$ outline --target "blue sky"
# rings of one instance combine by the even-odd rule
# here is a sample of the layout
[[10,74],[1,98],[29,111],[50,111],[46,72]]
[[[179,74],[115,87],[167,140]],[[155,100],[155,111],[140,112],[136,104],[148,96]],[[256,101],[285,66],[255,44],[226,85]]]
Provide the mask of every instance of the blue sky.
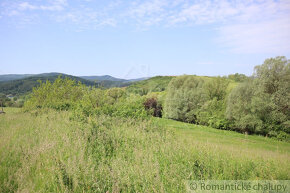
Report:
[[108,0],[104,1],[96,0],[0,0],[0,74],[59,72],[76,75],[102,75],[107,74],[122,78],[133,78],[160,75],[172,75],[191,74],[215,76],[236,73],[252,74],[254,66],[262,64],[266,58],[283,55],[290,59],[290,0],[259,0],[255,1],[249,0],[238,1],[220,0],[152,0],[144,1]]

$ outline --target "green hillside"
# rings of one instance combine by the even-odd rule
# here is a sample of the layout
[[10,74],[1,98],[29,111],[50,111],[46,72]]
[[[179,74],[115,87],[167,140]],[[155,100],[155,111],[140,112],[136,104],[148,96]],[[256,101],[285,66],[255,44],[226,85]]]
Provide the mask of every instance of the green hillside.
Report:
[[3,81],[8,81],[22,79],[30,76],[34,76],[31,74],[8,74],[6,75],[0,75],[0,82]]
[[[128,91],[136,94],[145,95],[150,92],[161,92],[165,91],[169,83],[172,79],[176,77],[177,76],[157,76],[148,79],[136,82],[129,86],[128,87],[127,89]],[[238,83],[238,81],[234,80],[235,79],[225,77],[229,82],[230,85],[229,88],[234,88]],[[206,81],[211,80],[216,78],[218,77],[201,76],[191,75],[189,76],[198,77]]]
[[[23,95],[32,90],[32,88],[38,85],[38,80],[44,81],[48,80],[52,82],[60,75],[63,77],[67,77],[77,81],[79,81],[88,86],[95,86],[104,88],[121,87],[128,87],[127,90],[132,93],[144,95],[150,92],[161,92],[165,90],[169,83],[175,76],[158,76],[150,78],[128,79],[129,80],[116,78],[108,75],[102,76],[80,76],[80,77],[59,73],[42,73],[44,74],[31,75],[33,74],[12,75],[14,74],[8,75],[0,75],[0,93],[7,95],[11,94],[12,95]],[[211,77],[201,76],[202,78],[207,79],[211,79]],[[232,79],[231,83],[235,83],[234,79]]]
[[79,77],[87,80],[96,81],[117,81],[124,82],[128,80],[113,77],[109,75],[104,75],[102,76],[81,76]]
[[134,82],[130,82],[116,81],[107,80],[103,80],[101,81],[94,81],[99,87],[104,88],[122,87],[125,87],[130,85]]
[[46,74],[42,74],[16,80],[1,82],[0,83],[0,93],[8,95],[22,95],[27,93],[28,92],[32,91],[32,88],[37,86],[38,84],[39,86],[39,80],[43,82],[47,81],[47,80],[52,82],[59,76],[63,77],[61,78],[65,78],[67,77],[74,80],[79,81],[83,84],[87,85],[88,86],[97,86],[98,84],[81,78],[69,75],[58,73],[44,73]]
[[233,78],[186,75],[175,77],[156,77],[136,83],[126,88],[112,88],[108,89],[90,88],[69,79],[57,78],[53,83],[47,82],[40,84],[25,100],[23,108],[4,108],[5,113],[0,113],[0,192],[186,192],[186,180],[270,180],[286,180],[290,179],[289,106],[289,63],[283,56],[265,60],[265,64],[255,67],[256,76],[245,81],[238,75]]
[[165,91],[169,83],[174,77],[175,76],[157,76],[155,77],[154,77],[134,83],[127,88],[128,91],[136,94],[145,95],[150,92],[160,92]]
[[35,113],[25,113],[17,109],[6,108],[6,115],[0,115],[0,192],[128,192],[186,192],[184,180],[206,180],[210,179],[221,180],[264,180],[286,180],[290,178],[290,169],[289,162],[290,144],[258,136],[249,136],[230,131],[226,131],[169,120],[154,118],[149,120],[104,116],[96,116],[90,117],[88,122],[80,122],[72,119],[73,115],[68,111],[61,112],[52,110]]
[[149,78],[144,78],[130,79],[126,79],[116,78],[112,76],[108,75],[105,75],[101,76],[81,76],[79,77],[87,80],[96,81],[107,81],[122,82],[134,82],[148,79]]
[[62,76],[63,78],[67,77],[74,80],[79,81],[83,84],[87,86],[94,86],[104,88],[121,87],[125,87],[130,85],[136,82],[144,79],[145,78],[127,80],[115,78],[107,75],[103,76],[84,76],[80,77],[59,73],[46,73],[34,75],[30,74],[14,75],[13,74],[9,75],[0,75],[0,93],[7,95],[22,95],[32,91],[32,88],[38,85],[38,80],[43,81],[47,80],[53,82],[58,76]]

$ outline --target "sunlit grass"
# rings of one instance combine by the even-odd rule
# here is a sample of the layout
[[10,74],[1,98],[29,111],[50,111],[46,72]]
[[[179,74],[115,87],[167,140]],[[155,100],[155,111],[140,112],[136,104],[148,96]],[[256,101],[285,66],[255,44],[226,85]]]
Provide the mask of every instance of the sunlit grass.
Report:
[[86,123],[72,120],[70,112],[60,112],[49,110],[42,110],[42,112],[24,113],[19,109],[5,109],[6,114],[0,116],[0,192],[11,192],[15,191],[24,192],[122,192],[172,192],[185,191],[184,180],[197,179],[289,179],[290,168],[289,164],[290,158],[290,144],[256,136],[246,136],[235,132],[218,130],[207,127],[193,125],[165,119],[137,120],[126,118],[115,118],[106,116],[90,117]]

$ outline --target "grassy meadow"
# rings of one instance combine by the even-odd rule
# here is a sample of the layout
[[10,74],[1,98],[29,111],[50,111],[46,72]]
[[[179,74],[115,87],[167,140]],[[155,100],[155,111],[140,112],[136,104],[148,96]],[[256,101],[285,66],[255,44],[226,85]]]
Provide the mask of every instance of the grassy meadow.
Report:
[[5,108],[6,114],[0,114],[0,192],[185,192],[184,180],[215,179],[243,179],[247,180],[262,179],[272,180],[277,179],[290,179],[290,144],[265,137],[246,135],[231,131],[219,130],[204,126],[189,124],[161,118],[138,119],[100,115],[89,116],[86,121],[80,121],[73,119],[72,111],[58,111],[50,109],[42,109],[38,111],[25,112],[21,109],[13,108]]

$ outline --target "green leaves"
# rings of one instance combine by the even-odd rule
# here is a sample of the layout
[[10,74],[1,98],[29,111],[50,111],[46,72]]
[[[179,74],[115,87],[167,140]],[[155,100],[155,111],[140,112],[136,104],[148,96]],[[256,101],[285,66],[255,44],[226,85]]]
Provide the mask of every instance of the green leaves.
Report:
[[169,84],[167,97],[165,103],[165,116],[168,118],[179,120],[186,122],[195,123],[206,125],[216,128],[223,129],[228,129],[228,122],[225,116],[225,100],[227,93],[227,89],[230,82],[224,78],[218,77],[208,78],[204,78],[193,76],[182,76],[174,79]]
[[78,101],[82,98],[83,94],[83,90],[85,89],[85,86],[80,83],[78,83],[74,80],[68,78],[62,79],[60,75],[52,84],[49,80],[44,83],[40,81],[40,85],[37,87],[33,88],[33,91],[29,98],[25,103],[24,107],[27,111],[28,110],[39,108],[52,108],[58,110],[66,110],[70,109],[74,107],[77,101]]
[[290,132],[288,123],[290,115],[290,71],[290,62],[284,57],[280,56],[275,58],[266,59],[264,64],[255,67],[254,79],[239,85],[230,94],[227,105],[227,116],[234,124],[235,129],[242,131],[249,131],[255,133],[272,136],[283,136],[278,139],[284,139]]
[[200,78],[193,76],[182,76],[174,78],[169,84],[168,87],[167,98],[166,96],[164,111],[166,119],[167,118],[184,121],[184,122],[188,122],[195,123],[196,121],[196,116],[198,109],[202,106],[206,99],[206,93],[203,89],[204,80]]
[[[177,77],[169,83],[165,103],[164,113],[166,118],[178,120],[186,122],[202,124],[221,129],[230,129],[247,133],[253,133],[276,137],[283,140],[289,137],[290,129],[289,125],[290,111],[290,61],[280,55],[279,57],[267,59],[262,66],[256,66],[253,78],[247,78],[246,76],[239,74],[232,75],[227,79],[219,77],[214,77],[210,78],[193,76],[183,76]],[[229,79],[241,82],[233,89]]]

